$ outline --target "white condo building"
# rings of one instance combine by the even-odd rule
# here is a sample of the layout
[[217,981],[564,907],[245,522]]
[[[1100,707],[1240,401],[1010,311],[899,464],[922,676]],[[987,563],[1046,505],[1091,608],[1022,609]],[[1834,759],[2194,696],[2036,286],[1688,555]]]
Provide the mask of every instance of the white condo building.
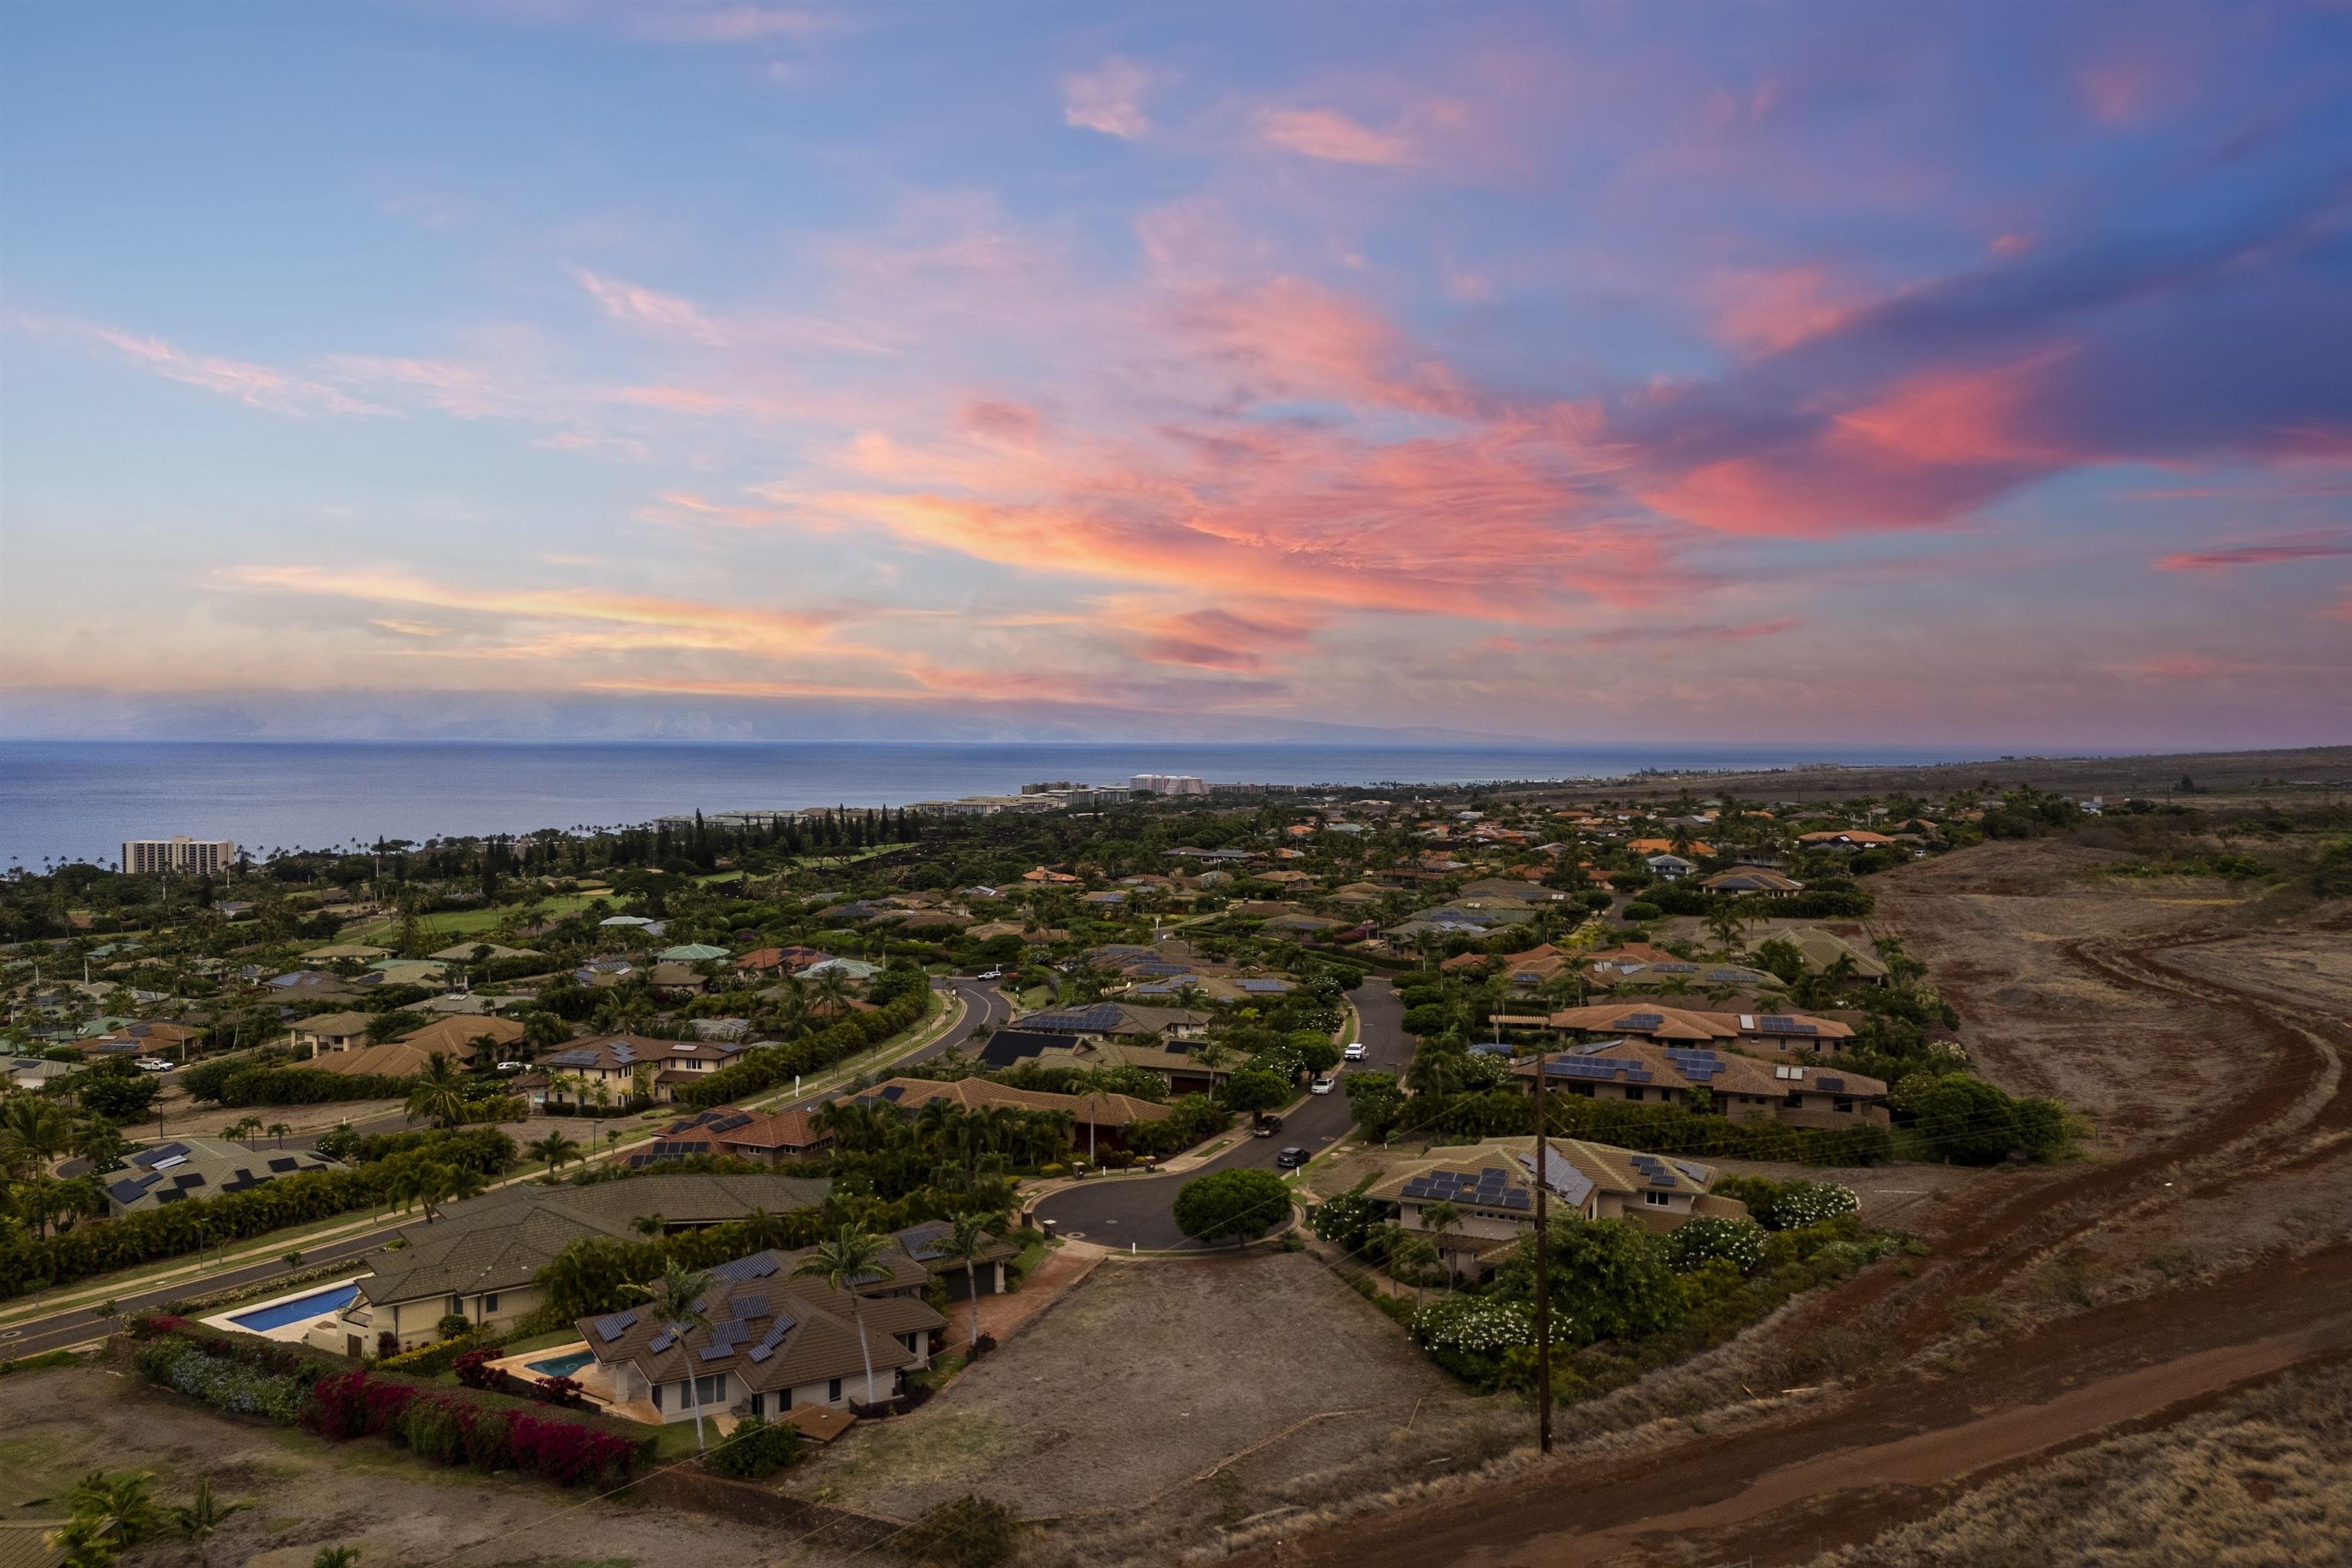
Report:
[[127,874],[186,873],[217,873],[231,868],[237,857],[237,846],[227,840],[196,840],[182,835],[173,838],[123,841],[121,868]]
[[1130,779],[1130,788],[1136,792],[1160,795],[1205,795],[1210,792],[1204,781],[1197,776],[1147,773],[1135,775]]

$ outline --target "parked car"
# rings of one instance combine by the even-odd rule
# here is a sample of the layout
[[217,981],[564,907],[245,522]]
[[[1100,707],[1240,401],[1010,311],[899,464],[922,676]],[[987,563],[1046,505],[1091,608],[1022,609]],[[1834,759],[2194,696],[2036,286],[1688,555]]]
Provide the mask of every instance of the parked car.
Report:
[[1308,1160],[1307,1151],[1298,1146],[1286,1146],[1278,1152],[1276,1162],[1277,1168],[1286,1169],[1302,1167]]
[[1280,1117],[1262,1112],[1253,1128],[1253,1135],[1258,1137],[1270,1137],[1280,1131],[1283,1125]]
[[1363,1041],[1354,1041],[1346,1046],[1343,1051],[1343,1058],[1349,1061],[1358,1061],[1366,1059],[1368,1056],[1368,1047]]
[[136,1059],[135,1065],[140,1070],[151,1072],[170,1071],[173,1064],[166,1059],[155,1058],[142,1058]]
[[978,973],[974,978],[980,981],[992,981],[1003,978],[1004,973],[1002,968],[991,968]]
[[516,1060],[506,1060],[496,1063],[496,1070],[499,1072],[511,1072],[522,1070],[526,1064]]
[[1310,1092],[1318,1095],[1328,1094],[1333,1091],[1337,1080],[1333,1076],[1326,1075],[1317,1079],[1310,1087]]

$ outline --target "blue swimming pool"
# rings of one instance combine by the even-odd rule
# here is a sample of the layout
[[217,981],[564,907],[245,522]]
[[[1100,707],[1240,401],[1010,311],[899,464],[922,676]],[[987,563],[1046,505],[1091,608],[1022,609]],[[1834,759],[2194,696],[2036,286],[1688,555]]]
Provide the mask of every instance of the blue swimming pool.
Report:
[[301,1297],[277,1302],[247,1312],[232,1314],[230,1321],[247,1331],[261,1333],[301,1321],[330,1315],[352,1304],[360,1291],[356,1282],[350,1282]]
[[570,1376],[594,1359],[593,1352],[584,1351],[525,1363],[529,1370],[549,1377]]

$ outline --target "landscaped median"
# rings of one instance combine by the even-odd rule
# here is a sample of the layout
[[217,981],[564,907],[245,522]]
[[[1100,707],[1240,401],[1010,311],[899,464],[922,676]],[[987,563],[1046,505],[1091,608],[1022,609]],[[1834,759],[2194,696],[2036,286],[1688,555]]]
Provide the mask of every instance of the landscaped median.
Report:
[[534,1401],[477,1390],[434,1386],[248,1336],[211,1333],[184,1319],[157,1315],[133,1321],[134,1364],[141,1377],[227,1414],[259,1417],[278,1426],[307,1429],[334,1443],[378,1435],[431,1462],[484,1471],[518,1470],[564,1485],[617,1486],[652,1462],[653,1438],[593,1417],[552,1415]]

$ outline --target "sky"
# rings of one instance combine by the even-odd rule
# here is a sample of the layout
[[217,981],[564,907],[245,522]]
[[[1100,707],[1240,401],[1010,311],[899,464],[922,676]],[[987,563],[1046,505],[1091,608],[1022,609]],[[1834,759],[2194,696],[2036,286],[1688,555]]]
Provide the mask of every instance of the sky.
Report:
[[2113,749],[2315,744],[2352,740],[2352,18],[2346,5],[1541,5],[516,4],[0,6],[0,725],[14,735],[1417,736]]

